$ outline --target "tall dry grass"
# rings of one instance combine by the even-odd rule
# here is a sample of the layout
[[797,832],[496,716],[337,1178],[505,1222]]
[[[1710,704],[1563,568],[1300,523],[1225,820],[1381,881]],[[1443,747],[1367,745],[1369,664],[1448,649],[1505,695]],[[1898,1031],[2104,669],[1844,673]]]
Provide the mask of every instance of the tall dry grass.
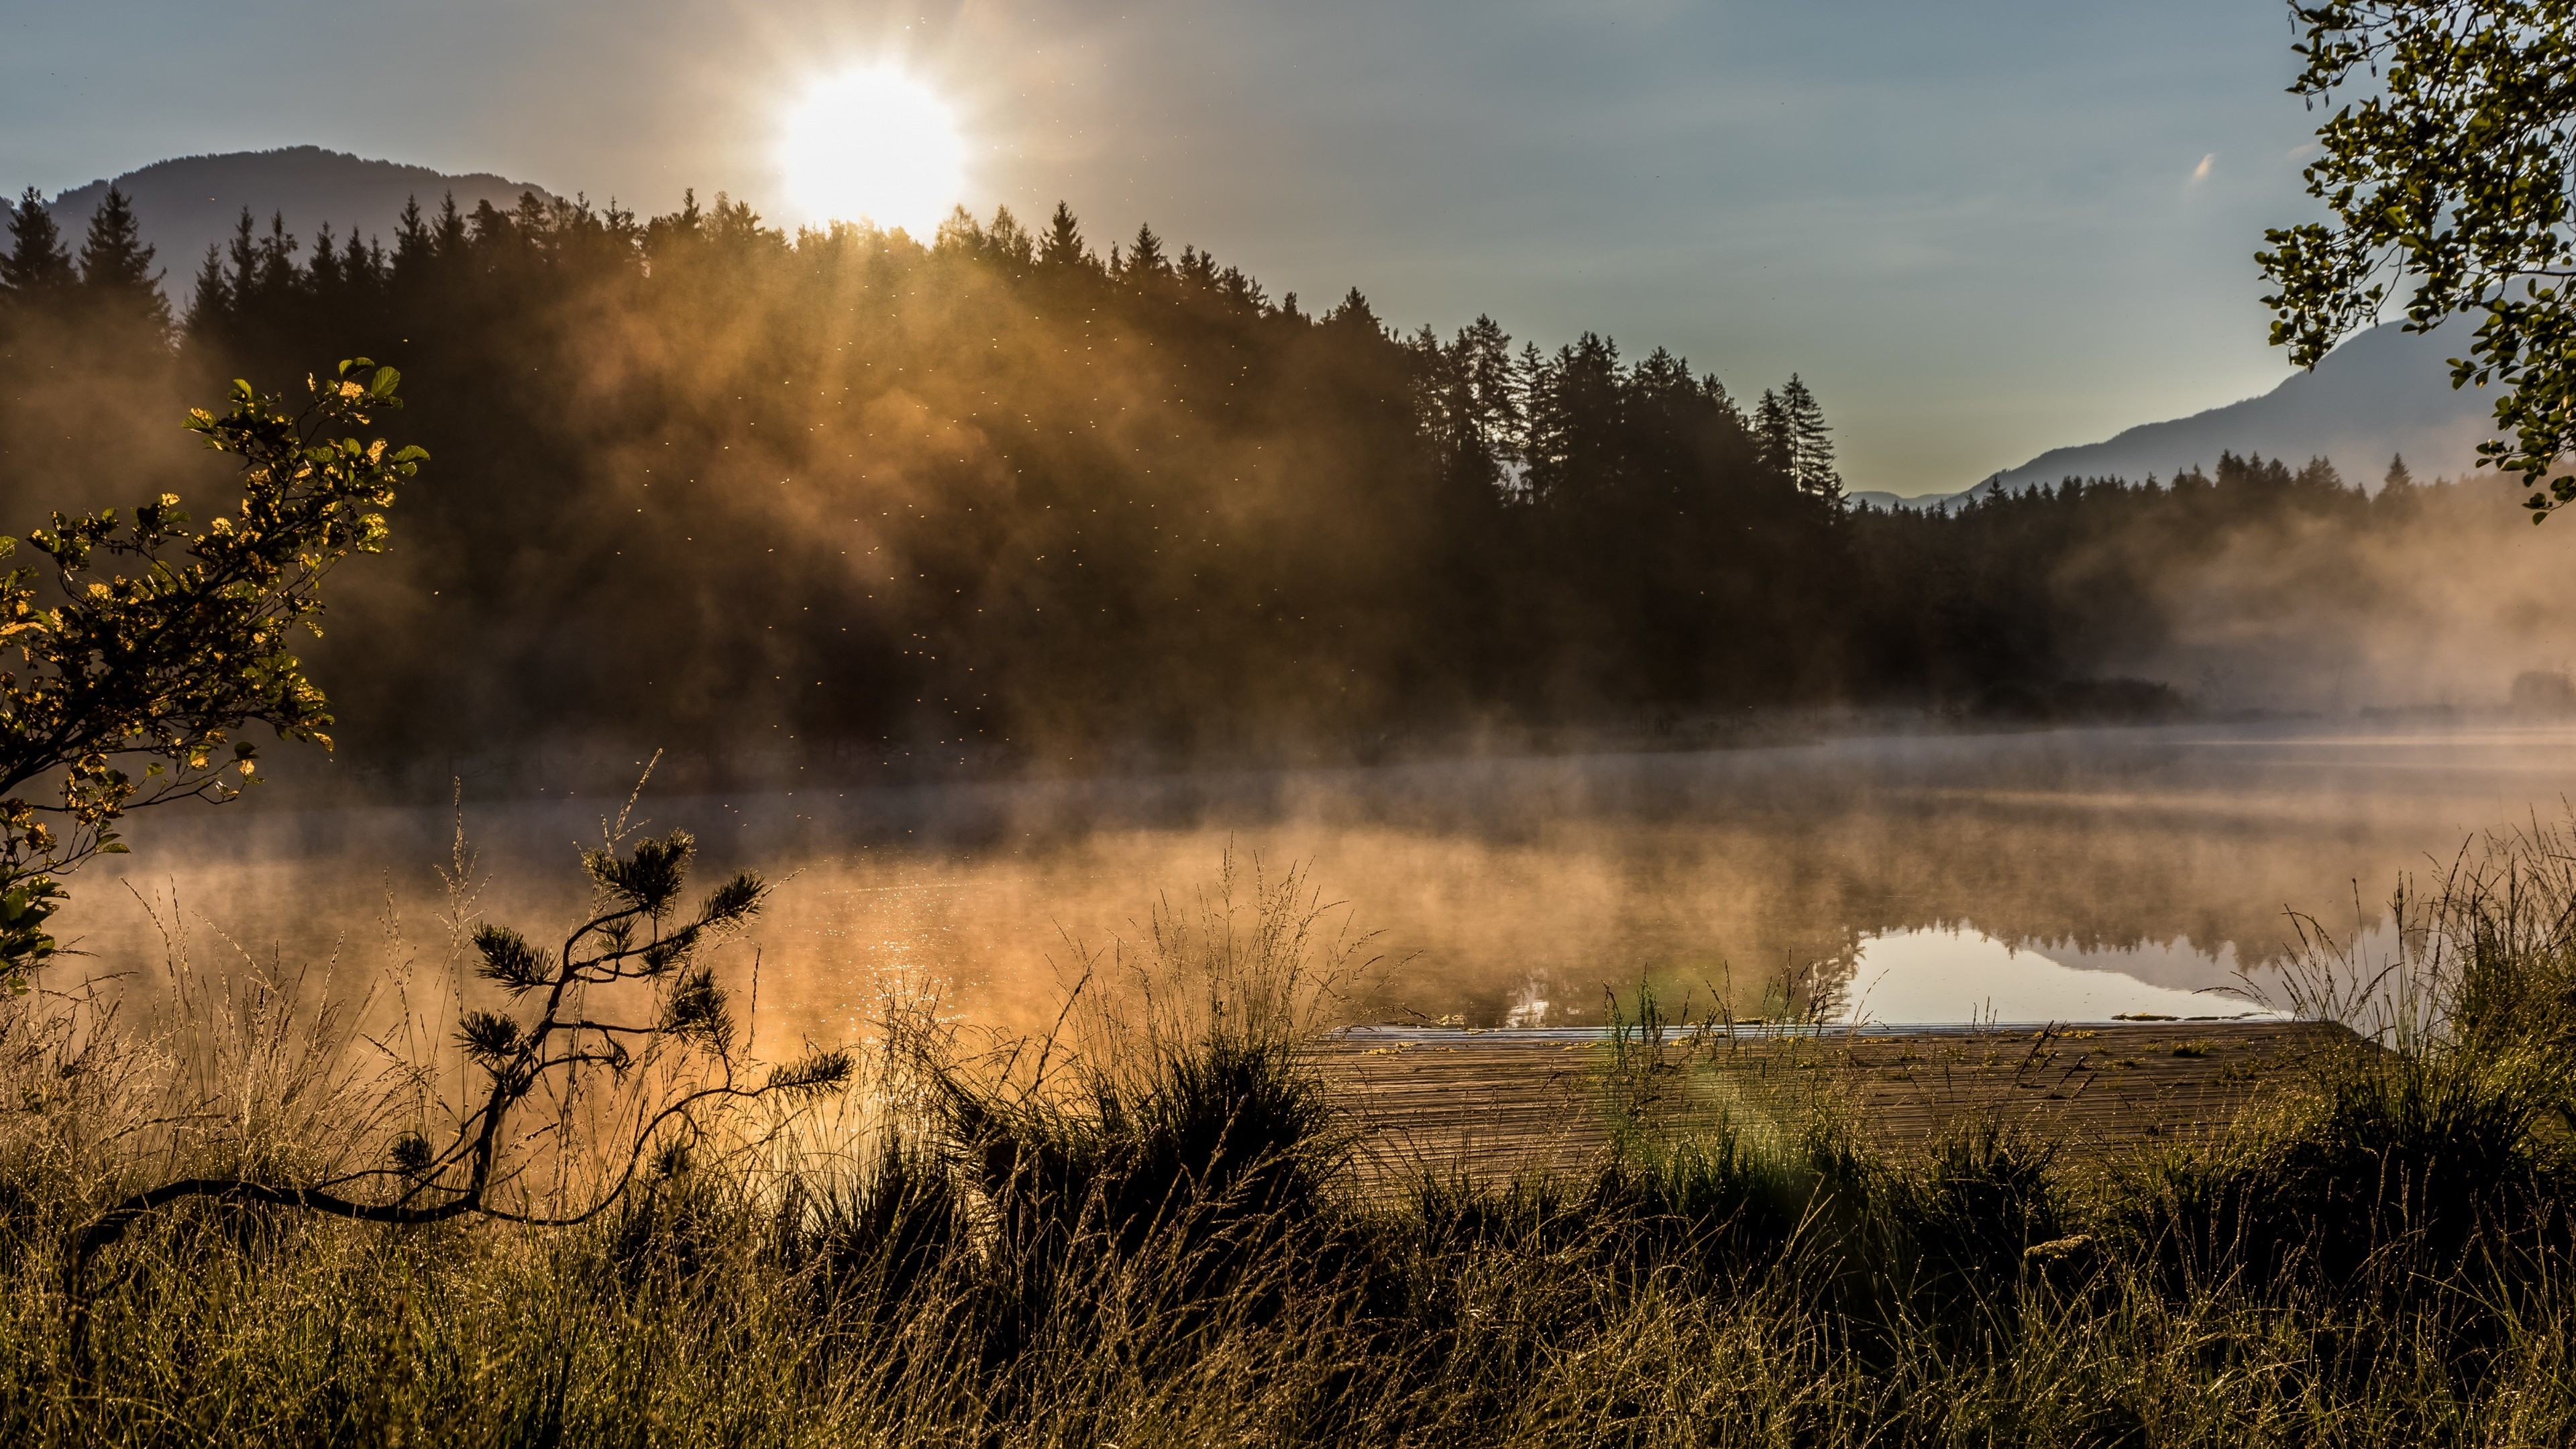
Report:
[[2485,843],[2407,908],[2400,959],[2370,963],[2322,938],[2298,987],[2308,1004],[2379,1013],[2280,1111],[2232,1136],[2079,1175],[2044,1141],[1992,1120],[1966,1120],[1921,1155],[1877,1155],[1830,1110],[1679,1135],[1641,1124],[1589,1170],[1485,1181],[1425,1171],[1391,1191],[1357,1190],[1342,1121],[1297,1049],[1328,1017],[1333,976],[1369,959],[1300,882],[1232,872],[1205,898],[1159,912],[1138,951],[1100,957],[1050,1040],[981,1043],[898,1013],[838,1116],[744,1124],[732,1149],[699,1154],[596,1221],[568,1230],[457,1222],[408,1232],[211,1202],[150,1220],[115,1248],[84,1363],[67,1353],[62,1246],[89,1214],[142,1180],[215,1161],[277,1174],[335,1171],[420,1107],[421,1080],[361,1070],[385,1038],[269,982],[150,1023],[80,999],[25,997],[0,1011],[0,1442],[35,1444],[1627,1444],[2560,1445],[2576,1426],[2566,997],[2576,893],[2566,832],[2536,829]]

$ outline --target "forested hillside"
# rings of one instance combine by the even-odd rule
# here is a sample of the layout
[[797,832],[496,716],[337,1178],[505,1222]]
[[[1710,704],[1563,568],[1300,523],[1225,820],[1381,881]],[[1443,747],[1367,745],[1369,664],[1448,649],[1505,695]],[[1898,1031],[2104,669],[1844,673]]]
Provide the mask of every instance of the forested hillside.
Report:
[[311,238],[319,224],[331,223],[340,234],[391,235],[403,208],[413,196],[433,201],[447,192],[468,210],[484,200],[509,208],[522,193],[548,194],[543,188],[487,172],[456,174],[305,145],[261,151],[244,151],[170,158],[60,192],[49,203],[55,222],[78,237],[110,189],[118,190],[135,211],[142,241],[154,245],[184,294],[188,275],[207,245],[228,241],[240,210],[247,205],[260,218],[280,217],[285,227]]
[[[515,210],[415,208],[381,245],[243,223],[229,249],[205,259],[178,318],[161,308],[127,210],[103,205],[83,237],[57,237],[32,194],[15,210],[0,327],[0,506],[21,531],[53,507],[124,500],[203,476],[176,419],[237,375],[274,389],[349,354],[400,365],[411,404],[394,428],[435,460],[397,510],[395,566],[351,579],[313,656],[359,758],[394,759],[546,739],[720,750],[778,744],[876,768],[1171,758],[1344,758],[1495,726],[1690,723],[1772,705],[1879,703],[2040,715],[2160,713],[2281,659],[2346,659],[2313,621],[2415,606],[2362,561],[2396,537],[2498,549],[2530,532],[2488,488],[2348,489],[2330,468],[2235,460],[2167,487],[2094,482],[1927,515],[1845,507],[1820,406],[1794,379],[1747,405],[1663,350],[1632,361],[1595,335],[1546,353],[1484,320],[1448,338],[1393,330],[1358,291],[1316,308],[1142,228],[1102,252],[1063,207],[1041,228],[957,217],[930,242],[851,227],[786,236],[725,199],[651,218],[528,196]],[[2273,632],[2204,637],[2211,599]],[[2138,672],[2180,691],[2089,682]]]

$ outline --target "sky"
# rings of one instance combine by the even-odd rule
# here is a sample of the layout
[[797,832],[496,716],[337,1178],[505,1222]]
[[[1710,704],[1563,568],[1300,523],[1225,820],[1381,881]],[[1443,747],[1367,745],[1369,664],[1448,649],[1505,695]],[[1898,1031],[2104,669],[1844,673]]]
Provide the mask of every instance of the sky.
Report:
[[2298,175],[2317,118],[2283,90],[2295,70],[2287,7],[2236,0],[1950,0],[1586,0],[1343,0],[893,5],[805,0],[230,0],[0,0],[0,186],[53,193],[173,156],[307,144],[459,172],[488,171],[652,213],[677,206],[683,187],[731,192],[780,222],[795,222],[777,162],[782,118],[810,86],[851,67],[895,64],[950,100],[969,142],[964,204],[1036,218],[1066,199],[1102,248],[1145,222],[1316,306],[1357,285],[1387,321],[1451,331],[1483,312],[1546,348],[1597,330],[1635,358],[1664,345],[1748,398],[1798,372],[1826,406],[1849,487],[1912,494],[1961,488],[2045,450],[2255,395],[2283,379],[2251,257],[2265,228],[2313,216]]

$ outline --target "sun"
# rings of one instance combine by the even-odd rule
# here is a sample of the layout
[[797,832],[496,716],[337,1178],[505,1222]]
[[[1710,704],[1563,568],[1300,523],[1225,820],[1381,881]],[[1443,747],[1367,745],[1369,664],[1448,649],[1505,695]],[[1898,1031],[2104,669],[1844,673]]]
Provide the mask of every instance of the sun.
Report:
[[847,71],[817,84],[786,114],[778,158],[791,205],[813,222],[869,220],[925,240],[963,195],[966,148],[950,108],[923,82],[888,65]]

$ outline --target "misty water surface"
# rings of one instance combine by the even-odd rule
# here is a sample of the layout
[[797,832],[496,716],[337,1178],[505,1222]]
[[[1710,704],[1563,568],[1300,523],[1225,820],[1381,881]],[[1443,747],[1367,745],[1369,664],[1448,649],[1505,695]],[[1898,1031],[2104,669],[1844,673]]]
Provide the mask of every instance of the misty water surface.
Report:
[[[1600,1020],[1606,994],[1650,979],[1667,998],[1754,1012],[1789,982],[1841,991],[1850,1009],[1882,1021],[2102,1019],[2119,1012],[2230,1013],[2246,1007],[2217,989],[2264,984],[2296,936],[2291,910],[2344,937],[2371,932],[2400,873],[2436,874],[2475,832],[2557,813],[2576,772],[2576,729],[2503,727],[2401,732],[2311,724],[1863,739],[1713,753],[1493,759],[1361,769],[888,789],[828,788],[644,799],[646,824],[695,830],[713,866],[753,865],[783,879],[772,911],[732,959],[745,974],[759,949],[758,1023],[766,1043],[862,1033],[883,991],[935,989],[956,1014],[1004,1026],[1045,1025],[1079,954],[1141,939],[1157,898],[1184,905],[1215,884],[1229,846],[1245,872],[1299,866],[1385,965],[1351,1006],[1362,1019],[1565,1024]],[[446,808],[296,808],[296,785],[278,784],[262,807],[161,812],[131,832],[136,852],[82,874],[69,921],[87,952],[54,976],[124,971],[137,987],[159,979],[163,925],[177,924],[197,970],[239,974],[249,962],[345,993],[400,965],[441,970],[440,880],[452,819]],[[469,799],[463,819],[478,856],[479,912],[541,938],[566,923],[583,898],[574,858],[614,799]]]

